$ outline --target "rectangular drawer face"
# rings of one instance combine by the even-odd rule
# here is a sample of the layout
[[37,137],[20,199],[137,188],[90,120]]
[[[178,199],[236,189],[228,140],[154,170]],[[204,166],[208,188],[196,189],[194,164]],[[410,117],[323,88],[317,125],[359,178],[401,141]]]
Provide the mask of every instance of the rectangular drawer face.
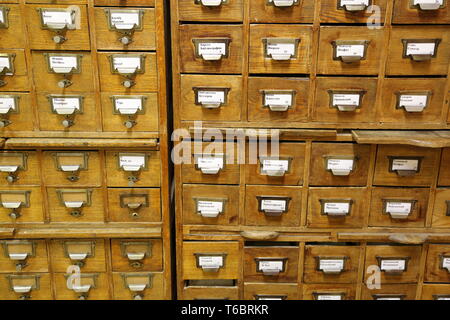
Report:
[[104,239],[90,240],[92,239],[81,239],[67,240],[51,240],[50,249],[52,265],[52,270],[55,272],[67,272],[69,266],[75,265],[80,267],[81,273],[92,272],[106,272],[105,247]]
[[305,283],[356,283],[358,276],[358,272],[361,249],[359,246],[318,245],[306,245],[305,250],[305,259],[303,279]]
[[433,282],[450,283],[450,245],[438,244],[430,244],[427,255],[427,259],[425,275],[424,282]]
[[427,6],[426,1],[421,1],[425,4],[419,5],[414,5],[411,0],[395,0],[394,5],[393,23],[406,24],[446,24],[450,23],[450,7],[446,0],[442,1],[444,5],[437,5],[432,3]]
[[383,284],[380,289],[368,289],[364,284],[362,287],[362,292],[361,299],[364,300],[415,300],[417,288],[417,285],[411,284]]
[[419,123],[442,123],[444,108],[443,108],[446,89],[446,79],[385,79],[384,82],[381,101],[384,101],[381,105],[381,120],[384,122],[406,123],[410,124]]
[[312,23],[314,19],[314,14],[315,0],[293,0],[291,5],[286,6],[277,2],[279,1],[267,0],[269,1],[262,0],[260,1],[250,1],[250,22],[259,23]]
[[178,17],[180,21],[195,21],[204,22],[208,21],[233,22],[239,22],[243,20],[243,12],[244,0],[221,1],[220,5],[210,4],[206,1],[199,0],[201,1],[179,0],[178,3]]
[[242,76],[232,76],[226,75],[222,76],[212,75],[181,75],[180,114],[181,120],[197,120],[220,121],[240,121],[242,109],[244,105],[242,87],[243,89],[243,81]]
[[310,72],[310,66],[309,62],[311,58],[312,26],[286,25],[250,25],[249,73],[274,73],[297,74],[305,74]]
[[[373,15],[372,11],[368,9],[366,5],[353,7],[351,6],[346,6],[344,1],[338,0],[321,0],[321,4],[320,23],[367,23]],[[380,12],[378,17],[381,21],[385,21],[385,16],[387,4],[388,0],[371,0],[368,4],[379,7]]]
[[367,183],[371,151],[370,145],[361,145],[346,143],[313,143],[311,153],[310,185],[321,186],[365,186]]
[[307,121],[310,89],[310,84],[309,79],[305,78],[250,77],[248,81],[248,117],[249,121],[270,121],[275,122],[280,121]]
[[[381,272],[381,284],[394,283],[398,284],[403,283],[417,283],[419,276],[419,266],[422,247],[418,246],[381,245],[380,245],[369,245],[366,249],[365,265],[366,269],[370,266],[374,265],[379,267]],[[370,274],[365,274],[365,282],[370,276]]]
[[[9,109],[8,113],[0,115],[0,120],[5,126],[0,129],[0,134],[17,132],[18,131],[32,131],[34,119],[30,100],[31,98],[29,93],[9,92],[0,92],[0,101],[10,101],[9,99],[14,99],[14,107]],[[2,104],[5,102],[0,102]]]
[[435,175],[436,168],[438,167],[440,151],[439,149],[423,148],[400,145],[380,145],[378,148],[375,170],[374,181],[374,185],[403,186],[430,186],[433,182]]
[[313,121],[338,123],[357,122],[373,122],[375,115],[375,103],[377,91],[377,80],[373,78],[339,78],[317,77],[316,94],[316,100],[313,109]]
[[79,278],[75,274],[54,273],[53,276],[56,294],[56,300],[106,300],[110,299],[109,288],[109,282],[108,275],[105,273],[81,273]]
[[450,32],[446,26],[407,26],[409,27],[393,26],[389,46],[389,53],[387,61],[386,70],[386,75],[446,75],[450,56],[449,44]]
[[450,186],[450,168],[447,163],[450,163],[450,148],[443,148],[442,151],[441,166],[440,164],[439,174],[438,185],[441,186]]
[[450,285],[448,284],[424,284],[422,288],[422,293],[421,300],[446,300],[450,299]]
[[245,225],[258,226],[299,226],[300,222],[302,199],[302,187],[274,186],[246,186],[245,221]]
[[215,279],[238,279],[240,272],[239,272],[241,256],[239,252],[239,242],[225,242],[215,241],[213,242],[183,242],[182,254],[183,272],[183,280],[190,280]]
[[194,73],[215,73],[238,74],[242,73],[243,65],[243,27],[238,25],[209,25],[205,27],[205,25],[179,25],[180,37],[180,50],[179,55],[181,72]]
[[239,194],[240,190],[239,186],[211,185],[189,185],[185,184],[183,187],[183,224],[192,224],[231,225],[237,225],[239,221],[239,217],[240,199]]
[[436,190],[434,203],[433,210],[432,227],[437,228],[450,228],[450,189],[440,188]]
[[319,47],[318,66],[317,73],[331,75],[331,74],[348,75],[376,75],[378,74],[382,51],[385,46],[384,33],[384,29],[369,29],[365,26],[349,27],[337,26],[322,26],[320,29],[320,38]]
[[162,271],[163,265],[163,258],[162,239],[111,239],[112,267],[113,271],[126,272],[157,271]]
[[39,223],[44,222],[43,201],[40,187],[22,186],[2,186],[0,189],[0,224],[9,223]]
[[142,222],[161,222],[161,194],[159,188],[108,188],[108,201],[109,217],[111,222],[131,222],[135,223]]
[[299,286],[296,284],[290,284],[272,283],[268,284],[256,283],[244,283],[244,300],[299,300]]
[[239,300],[239,290],[237,286],[227,286],[213,285],[209,286],[186,286],[181,293],[178,294],[178,299],[185,300]]
[[1,47],[8,48],[24,48],[25,43],[24,20],[21,13],[19,5],[9,4],[1,5],[0,8],[1,11],[6,13],[7,28],[2,28],[2,42]]
[[[151,8],[128,9],[124,8],[97,8],[94,9],[96,27],[96,34],[97,48],[100,50],[156,50],[156,40],[155,9]],[[130,35],[121,32],[124,28],[129,29],[126,22],[129,18],[136,26],[132,30]]]
[[299,247],[281,246],[277,246],[275,242],[273,246],[248,246],[244,247],[244,282],[272,282],[297,283],[298,277]]
[[310,188],[308,199],[308,211],[307,226],[313,228],[360,228],[365,226],[365,222],[369,212],[368,204],[370,195],[367,188]]
[[426,188],[382,188],[376,187],[372,189],[372,195],[369,226],[388,227],[425,227],[426,216],[427,214],[430,189]]
[[2,151],[0,154],[0,186],[15,185],[40,185],[39,169],[39,165],[36,152],[32,151]]
[[[13,274],[0,274],[0,300],[52,300],[51,279],[49,273],[33,273],[25,275]],[[24,292],[24,287],[31,289]]]
[[0,243],[1,248],[0,261],[2,272],[48,272],[48,263],[47,248],[45,240],[2,240]]
[[0,49],[0,56],[5,57],[4,62],[8,57],[8,63],[10,67],[11,72],[9,74],[1,75],[0,78],[0,92],[17,91],[29,91],[30,89],[29,77],[25,55],[24,49]]
[[114,272],[112,275],[113,279],[114,293],[114,300],[161,300],[165,297],[164,290],[164,278],[162,273],[150,273],[146,272],[132,273],[120,273]]
[[356,285],[348,284],[338,284],[340,285],[332,284],[304,284],[303,287],[303,300],[355,300],[356,296]]
[[143,6],[154,7],[155,5],[155,0],[127,0],[125,4],[122,0],[94,0],[95,7],[96,6]]

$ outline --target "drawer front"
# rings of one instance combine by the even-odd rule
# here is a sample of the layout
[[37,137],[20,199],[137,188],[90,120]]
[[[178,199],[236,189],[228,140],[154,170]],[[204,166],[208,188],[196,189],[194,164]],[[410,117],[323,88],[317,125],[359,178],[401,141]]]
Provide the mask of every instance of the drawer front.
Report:
[[109,220],[115,222],[131,222],[135,223],[140,222],[161,222],[161,197],[159,188],[108,188],[108,198]]
[[427,6],[426,1],[422,1],[426,5],[415,5],[409,0],[395,0],[394,8],[393,21],[394,23],[405,24],[446,24],[450,23],[450,7],[447,1],[441,1],[444,5],[437,5]]
[[35,223],[44,222],[43,201],[40,187],[20,186],[4,186],[0,188],[0,223]]
[[439,149],[422,148],[418,147],[398,145],[380,145],[378,148],[374,179],[374,185],[403,186],[430,186],[433,182],[436,168],[438,167],[440,151]]
[[178,299],[185,300],[239,300],[239,290],[237,286],[221,286],[220,283],[217,285],[213,284],[206,286],[186,286],[183,291],[178,294]]
[[39,164],[37,157],[36,152],[32,151],[2,151],[0,154],[0,172],[1,184],[2,186],[11,185],[40,185]]
[[360,228],[364,226],[367,217],[369,213],[369,209],[367,205],[370,196],[367,188],[310,188],[308,200],[308,214],[307,223],[308,227],[313,228]]
[[197,21],[201,22],[210,21],[233,22],[239,22],[243,20],[243,12],[244,0],[221,1],[220,5],[210,4],[206,1],[198,0],[200,1],[180,0],[178,3],[178,13],[180,21]]
[[432,226],[436,228],[450,228],[450,189],[440,188],[436,190],[433,211]]
[[427,259],[425,275],[424,282],[437,282],[450,283],[450,245],[436,244],[430,244],[427,255]]
[[[418,246],[374,245],[369,245],[366,249],[366,255],[365,264],[366,268],[373,265],[378,266],[381,272],[381,282],[383,286],[388,283],[393,283],[397,284],[404,283],[417,283],[419,276],[419,265],[422,247]],[[368,272],[365,276],[365,282],[372,275]]]
[[368,145],[361,145],[346,143],[312,143],[310,171],[310,185],[319,186],[365,186],[367,183],[370,159],[371,147]]
[[272,186],[246,186],[245,221],[245,225],[266,226],[287,226],[291,227],[295,226],[299,226],[300,222],[301,207],[302,201],[302,187]]
[[161,271],[163,267],[162,246],[162,239],[111,239],[112,267],[113,271],[126,272],[157,271]]
[[446,284],[424,284],[422,288],[422,293],[421,300],[449,300],[450,298],[450,285]]
[[155,0],[127,0],[125,4],[122,0],[94,0],[95,7],[96,6],[143,6],[154,7],[155,5]]
[[5,16],[2,24],[5,23],[7,27],[1,28],[2,39],[1,48],[23,48],[25,43],[24,22],[21,13],[19,5],[8,4],[6,5],[1,5],[0,9]]
[[237,225],[239,221],[239,211],[240,205],[239,186],[209,185],[191,185],[185,184],[183,187],[183,224]]
[[304,78],[282,78],[250,77],[248,83],[248,117],[249,121],[306,121],[308,116],[308,112],[310,83],[308,79]]
[[324,122],[341,123],[358,122],[365,123],[374,121],[375,113],[374,103],[376,99],[377,89],[377,80],[373,78],[340,78],[318,77],[316,87],[316,100],[313,109],[313,117],[314,121]]
[[290,5],[286,6],[285,5],[276,3],[277,1],[258,0],[258,1],[250,1],[250,22],[261,23],[261,22],[266,23],[312,23],[314,19],[314,15],[315,1],[311,0],[297,0],[291,1]]
[[[95,15],[97,48],[103,50],[156,50],[156,36],[155,9],[151,8],[128,9],[120,8],[97,8],[94,9]],[[124,32],[124,30],[129,30],[127,23],[131,20],[136,26],[129,32]]]
[[250,30],[249,73],[273,73],[298,74],[310,72],[310,66],[309,62],[311,58],[312,27],[308,26],[290,25],[251,25]]
[[381,188],[377,187],[372,189],[372,195],[369,226],[392,227],[424,227],[428,208],[429,192],[429,188]]
[[386,68],[386,74],[391,75],[446,75],[450,56],[449,44],[450,32],[447,27],[441,26],[409,26],[407,27],[393,27],[389,45],[389,51]]
[[[34,273],[25,275],[11,274],[0,274],[0,300],[52,300],[53,296],[52,297],[51,281],[50,274],[46,273]],[[27,287],[27,292],[23,292],[23,287]]]
[[219,121],[237,121],[241,120],[242,105],[244,105],[242,87],[243,89],[243,81],[241,76],[193,75],[181,75],[181,91],[180,96],[181,100],[180,107],[180,116],[181,120],[196,120]]
[[81,273],[77,276],[74,272],[70,274],[58,273],[53,274],[56,296],[56,300],[110,300],[109,285],[109,276],[105,273]]
[[380,289],[370,289],[363,285],[361,299],[364,300],[415,300],[416,296],[417,286],[412,284],[382,284]]
[[269,284],[255,283],[244,283],[244,300],[299,300],[299,288],[297,284],[283,284],[273,283]]
[[163,273],[118,273],[114,272],[112,276],[113,277],[114,295],[114,300],[161,300],[165,298],[164,289],[165,287]]
[[182,250],[183,276],[183,280],[220,279],[238,279],[240,272],[239,273],[241,256],[239,252],[239,242],[224,242],[216,241],[214,242],[184,242]]
[[0,114],[0,133],[13,133],[17,131],[32,131],[34,127],[33,125],[34,119],[33,112],[31,106],[30,98],[30,94],[26,93],[2,92],[0,95],[0,104],[9,106],[8,111]]
[[22,49],[0,49],[0,54],[1,60],[5,61],[5,65],[9,63],[9,68],[11,72],[9,72],[4,75],[0,75],[0,92],[15,91],[29,91],[30,89],[29,77],[28,73],[26,60],[24,50]]
[[2,253],[0,255],[0,263],[2,266],[2,272],[48,272],[48,263],[47,248],[45,240],[2,240],[0,243],[2,249]]
[[[321,2],[320,23],[369,23],[371,17],[373,17],[373,10],[368,9],[368,6],[364,5],[360,6],[356,5],[352,6],[346,6],[344,1],[338,0],[322,0]],[[382,23],[385,19],[385,15],[388,0],[372,0],[367,3],[372,6],[377,6],[380,11],[377,17]]]
[[450,169],[448,165],[447,165],[450,161],[450,148],[443,148],[442,151],[441,165],[440,166],[438,184],[440,186],[450,186]]
[[344,284],[337,285],[333,284],[308,284],[303,286],[303,300],[355,300],[356,296],[356,285]]
[[190,73],[217,73],[238,74],[242,73],[243,63],[243,27],[238,25],[208,25],[206,28],[205,25],[182,25],[179,27],[180,35],[180,50],[179,54],[180,64],[180,71]]

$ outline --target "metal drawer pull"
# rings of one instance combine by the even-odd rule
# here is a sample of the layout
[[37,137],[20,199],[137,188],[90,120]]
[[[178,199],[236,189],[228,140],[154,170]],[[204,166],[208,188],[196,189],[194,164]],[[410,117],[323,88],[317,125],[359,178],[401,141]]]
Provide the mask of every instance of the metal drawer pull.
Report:
[[442,269],[447,270],[448,273],[450,273],[450,255],[445,255],[441,254],[439,255],[440,261],[440,269]]
[[437,56],[438,47],[442,40],[443,39],[402,39],[403,47],[403,58],[409,58],[414,61],[419,62],[428,61]]
[[227,4],[228,2],[228,0],[194,0],[194,3],[198,5],[199,4],[203,6],[212,7],[217,7],[222,5],[223,4]]
[[111,96],[110,98],[112,101],[113,110],[113,114],[121,115],[122,116],[126,116],[128,119],[123,123],[126,128],[129,129],[133,128],[137,123],[136,119],[138,115],[145,114],[145,112],[147,97],[145,96]]
[[129,174],[127,178],[130,186],[139,181],[139,176],[142,171],[148,169],[148,154],[142,153],[117,153],[118,164],[118,168],[123,171]]
[[114,54],[109,56],[110,66],[112,74],[117,74],[121,75],[124,79],[121,84],[126,88],[130,88],[136,84],[135,78],[137,74],[145,74],[145,62],[146,54]]
[[98,274],[80,274],[75,276],[74,278],[68,279],[70,275],[66,274],[65,276],[68,289],[74,291],[78,296],[78,300],[86,300],[89,296],[89,292],[93,289],[97,288],[97,282]]
[[374,294],[372,296],[374,300],[404,300],[406,297],[406,295],[402,294]]
[[321,204],[321,215],[325,215],[329,217],[342,217],[349,216],[354,202],[352,199],[318,199]]
[[356,158],[352,156],[326,156],[325,159],[325,167],[327,171],[331,171],[334,176],[349,176],[351,172],[353,172],[355,168],[355,165],[357,158]]
[[388,156],[389,162],[389,172],[394,172],[398,175],[407,177],[412,176],[420,172],[422,163],[423,157],[396,156]]
[[346,63],[352,63],[361,61],[366,59],[367,52],[367,48],[370,42],[369,40],[336,40],[331,42],[331,44],[333,47],[333,60],[339,60]]
[[195,105],[199,105],[206,109],[217,109],[224,105],[228,104],[228,94],[231,89],[229,88],[202,87],[201,87],[192,87],[195,95]]
[[257,196],[258,208],[259,212],[263,212],[266,216],[273,217],[280,217],[284,213],[288,212],[289,207],[289,203],[291,199],[290,197],[270,196]]
[[193,253],[196,258],[196,264],[197,268],[201,268],[204,272],[218,272],[219,270],[220,269],[225,267],[225,261],[227,254],[225,253]]
[[15,54],[1,53],[0,54],[0,87],[4,86],[8,83],[4,79],[5,76],[13,76],[15,71],[14,64]]
[[2,6],[0,6],[0,29],[8,29],[9,27],[9,19],[8,15],[10,10],[10,8]]
[[80,217],[83,215],[82,208],[91,206],[92,202],[92,195],[93,189],[57,189],[56,192],[61,205],[69,209],[69,214],[74,217]]
[[261,91],[263,102],[262,100],[263,107],[268,108],[273,112],[285,112],[292,108],[294,104],[295,100],[296,92],[295,90],[263,90]]
[[52,154],[54,159],[57,170],[64,172],[67,176],[67,179],[72,182],[75,182],[79,180],[79,176],[80,172],[88,169],[88,161],[89,153],[86,152],[82,153],[66,153],[56,153]]
[[81,268],[85,265],[85,261],[89,258],[94,256],[95,252],[95,242],[93,241],[83,242],[69,241],[65,241],[62,243],[65,256],[70,259],[72,263]]
[[361,108],[362,104],[362,100],[367,91],[361,90],[357,91],[347,90],[327,90],[330,97],[330,108],[337,108],[341,112],[352,112],[356,110]]
[[224,213],[225,209],[225,205],[228,200],[229,199],[222,199],[202,198],[194,198],[196,210],[196,213],[205,218],[217,218],[219,215]]
[[50,30],[57,34],[53,37],[53,41],[57,44],[62,44],[67,40],[66,33],[67,30],[74,30],[75,28],[76,15],[77,16],[76,10],[71,9],[39,8],[35,10],[37,10],[40,16],[41,24],[41,28],[45,30]]
[[383,199],[383,213],[390,215],[392,219],[397,219],[404,220],[409,218],[414,210],[416,205],[418,201],[416,200],[408,200],[388,199]]
[[271,295],[267,294],[263,295],[264,294],[260,294],[258,295],[254,295],[256,301],[257,300],[286,300],[287,298],[287,296],[285,295]]
[[73,83],[71,80],[72,74],[81,74],[81,60],[83,56],[81,54],[55,53],[44,53],[44,57],[46,58],[48,72],[62,75],[63,79],[58,81],[57,86],[60,88],[66,88],[72,85]]
[[281,177],[286,175],[290,171],[293,158],[289,157],[265,157],[261,156],[259,159],[260,167],[260,175],[266,175],[272,177]]
[[431,90],[426,92],[396,92],[397,102],[396,109],[400,109],[402,108],[407,112],[414,113],[423,112],[429,105],[432,94]]
[[31,241],[21,240],[12,240],[10,241],[3,241],[2,244],[5,255],[7,257],[15,263],[16,271],[21,272],[27,265],[27,259],[36,255],[36,243]]
[[196,169],[201,171],[203,174],[214,175],[219,173],[219,171],[223,170],[225,165],[225,160],[226,154],[213,154],[209,155],[203,154],[193,154],[194,158],[195,164]]
[[0,191],[0,207],[7,209],[11,209],[11,212],[7,215],[14,221],[21,216],[20,212],[22,208],[30,208],[30,197],[31,191]]
[[286,263],[287,265],[288,258],[255,258],[255,260],[257,268],[256,272],[261,273],[262,273],[266,276],[276,276],[286,271]]
[[376,256],[377,261],[381,271],[386,273],[387,274],[400,274],[407,271],[408,267],[408,263],[411,258],[409,257],[386,257]]
[[19,101],[20,97],[16,95],[0,95],[0,128],[3,128],[11,124],[13,122],[8,118],[12,114],[18,114],[20,113],[19,108]]
[[317,256],[315,257],[316,263],[316,270],[323,272],[325,274],[341,274],[345,269],[345,263],[348,258],[349,257],[321,257]]
[[297,58],[298,52],[298,47],[301,39],[272,38],[271,38],[262,39],[264,46],[265,53],[265,57],[277,61],[285,61]]
[[40,289],[40,275],[6,275],[9,285],[10,290],[18,294],[19,294],[19,300],[27,300],[31,299],[31,291]]
[[130,211],[130,216],[134,218],[139,218],[140,216],[139,212],[142,208],[147,207],[149,207],[149,197],[148,193],[142,193],[137,194],[133,193],[123,193],[125,194],[120,194],[120,207],[122,208],[126,208]]
[[64,116],[66,118],[60,123],[66,128],[70,127],[75,124],[74,119],[76,114],[83,114],[83,101],[84,97],[80,96],[53,95],[48,95],[47,98],[49,101],[51,109],[51,112],[55,114]]
[[267,0],[267,5],[272,5],[276,7],[291,7],[299,4],[300,0]]
[[313,293],[314,300],[345,300],[346,293],[327,293],[313,292],[312,295]]
[[192,40],[194,44],[195,52],[195,57],[207,61],[218,61],[224,58],[228,58],[229,54],[229,44],[233,41],[229,38],[196,38]]
[[122,256],[128,258],[130,266],[136,269],[143,267],[143,260],[152,256],[152,241],[135,241],[133,242],[121,242],[120,244],[121,252]]
[[369,6],[371,2],[370,0],[340,0],[338,4],[338,9],[343,9],[350,12],[363,11],[365,11]]
[[417,8],[424,11],[428,11],[437,10],[445,7],[445,1],[447,0],[410,0],[410,7],[415,8]]
[[141,9],[133,9],[129,10],[123,9],[117,9],[105,8],[104,10],[107,17],[108,25],[110,31],[115,31],[122,36],[117,40],[123,45],[127,45],[131,43],[134,32],[143,30],[143,16],[145,11]]
[[153,274],[149,273],[138,273],[130,274],[122,273],[121,276],[123,280],[124,287],[131,291],[133,300],[140,300],[144,299],[144,294],[145,290],[152,288],[152,282]]
[[9,152],[7,153],[0,153],[0,172],[7,173],[6,180],[9,183],[13,183],[19,180],[19,171],[23,171],[27,170],[27,157],[28,157],[26,153],[13,153]]

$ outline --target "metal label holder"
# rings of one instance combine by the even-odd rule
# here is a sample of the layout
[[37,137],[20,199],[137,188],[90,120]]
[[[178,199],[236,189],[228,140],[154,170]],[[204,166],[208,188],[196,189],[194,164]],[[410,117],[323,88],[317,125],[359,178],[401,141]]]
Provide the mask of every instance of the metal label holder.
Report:
[[[193,89],[195,96],[195,105],[198,105],[203,107],[201,108],[210,109],[217,109],[223,106],[228,104],[228,94],[231,90],[231,88],[208,87],[194,87],[191,89]],[[200,91],[213,92],[223,92],[224,96],[224,100],[223,102],[219,101],[213,101],[206,103],[200,101],[199,96],[199,92],[202,92]]]
[[[287,213],[289,210],[289,204],[291,200],[291,197],[275,196],[256,196],[258,203],[258,211],[269,217],[279,217],[283,215],[281,214]],[[283,210],[272,210],[264,209],[262,208],[264,200],[268,200],[283,201],[285,202],[285,209]]]
[[[424,91],[420,92],[410,91],[401,91],[395,93],[397,99],[396,109],[403,109],[407,112],[412,113],[418,113],[422,112],[429,106],[432,95],[432,91]],[[401,97],[406,95],[417,96],[426,96],[427,100],[426,105],[421,106],[421,105],[412,106],[408,106],[402,105],[401,101]]]
[[[301,39],[297,38],[298,39],[286,38],[263,38],[262,40],[264,47],[264,54],[265,58],[271,59],[277,61],[286,61],[290,60],[297,59],[298,55],[298,48],[301,41]],[[290,54],[273,54],[269,53],[268,46],[271,45],[275,45],[277,44],[290,44],[294,46],[294,52]]]
[[[442,39],[402,39],[403,47],[403,58],[405,59],[409,58],[414,61],[416,62],[420,62],[429,61],[433,58],[436,58],[438,50],[439,45],[442,41]],[[408,45],[412,43],[434,43],[435,45],[433,54],[407,54],[408,49]]]
[[[356,109],[361,109],[363,101],[363,97],[368,92],[364,90],[333,90],[331,89],[326,91],[329,93],[330,108],[335,108],[339,111],[342,112],[352,112],[358,110]],[[340,104],[334,104],[334,95],[359,95],[359,100],[357,105]]]
[[[193,38],[192,41],[194,45],[195,58],[199,59],[203,59],[205,61],[218,61],[229,57],[229,46],[232,40],[229,38]],[[212,43],[225,44],[225,52],[221,54],[209,54],[205,55],[200,53],[200,49],[199,48],[202,43]]]
[[[149,194],[147,193],[123,193],[125,194],[120,194],[120,207],[122,208],[126,208],[130,211],[130,216],[134,218],[138,218],[140,217],[140,213],[139,212],[142,208],[146,208],[150,206]],[[130,198],[135,199],[140,198],[144,201],[134,201],[130,202],[126,200]]]
[[[319,201],[321,205],[321,215],[325,215],[332,218],[338,218],[350,216],[351,214],[354,201],[353,199],[319,199]],[[349,210],[348,208],[348,212],[342,213],[335,213],[325,212],[325,208],[327,203],[339,203],[348,204]]]
[[[345,63],[353,63],[358,62],[364,60],[366,60],[368,47],[370,43],[370,40],[333,40],[335,41],[331,41],[331,43],[333,47],[333,60],[337,61],[341,61]],[[352,55],[348,56],[338,56],[337,52],[339,46],[345,46],[361,45],[364,46],[363,55],[361,56]]]
[[[216,218],[220,215],[225,213],[226,211],[226,204],[228,201],[228,199],[222,198],[193,198],[194,202],[195,202],[196,214],[197,214],[205,218]],[[222,210],[220,211],[201,211],[198,209],[200,201],[211,202],[218,202],[222,203]]]
[[[388,156],[389,162],[389,170],[390,174],[395,172],[398,176],[407,177],[413,176],[421,171],[421,167],[422,163],[424,157],[420,156],[419,157],[403,156]],[[393,165],[395,160],[409,160],[418,161],[418,165],[416,170],[400,170],[396,169],[396,170],[393,169]]]

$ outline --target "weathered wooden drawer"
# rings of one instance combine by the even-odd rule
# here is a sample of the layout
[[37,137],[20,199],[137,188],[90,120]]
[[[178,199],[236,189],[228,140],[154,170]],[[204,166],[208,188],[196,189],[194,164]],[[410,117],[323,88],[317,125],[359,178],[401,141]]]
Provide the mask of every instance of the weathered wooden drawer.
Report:
[[0,274],[0,300],[52,300],[51,279],[49,273],[34,273],[30,274]]
[[239,221],[239,211],[240,205],[239,186],[215,185],[197,185],[185,184],[183,187],[183,224],[201,224],[224,225],[237,225]]
[[381,58],[382,50],[385,46],[384,35],[384,29],[369,29],[365,26],[350,27],[344,26],[322,26],[320,29],[320,38],[319,47],[318,66],[317,73],[331,75],[331,74],[348,75],[378,75]]
[[142,132],[147,131],[156,132],[159,128],[159,109],[157,93],[144,93],[132,95],[117,95],[113,93],[101,93],[101,98],[103,122],[103,130],[109,132]]
[[440,151],[439,149],[423,148],[411,146],[397,145],[379,145],[376,162],[374,178],[374,185],[401,186],[430,186],[434,180],[436,168],[438,167]]
[[12,92],[0,92],[0,133],[6,133],[18,131],[33,131],[33,123],[34,119],[30,99],[30,94],[26,93]]
[[446,244],[430,244],[428,249],[427,258],[426,268],[424,280],[426,282],[437,282],[450,283],[450,245]]
[[143,6],[154,7],[155,5],[155,0],[127,0],[124,4],[124,0],[94,0],[95,7],[96,6]]
[[312,143],[310,174],[310,185],[319,186],[365,186],[367,183],[369,168],[371,149],[370,145],[361,145],[346,143]]
[[36,152],[32,151],[2,151],[0,154],[0,175],[1,181],[0,185],[6,186],[7,185],[40,185],[39,165]]
[[[422,246],[390,245],[368,245],[366,248],[366,254],[365,265],[367,269],[370,266],[377,266],[381,272],[381,282],[383,286],[388,283],[394,283],[398,284],[403,283],[417,283],[419,276],[420,261]],[[365,273],[365,282],[371,277],[372,273]]]
[[55,272],[68,272],[68,267],[75,265],[79,267],[82,273],[91,272],[106,272],[105,243],[103,239],[91,240],[93,239],[79,239],[69,240],[63,239],[65,240],[52,240],[50,246],[52,269]]
[[25,44],[25,29],[23,18],[20,9],[19,5],[13,4],[2,4],[0,7],[0,27],[1,41],[0,48],[24,48]]
[[298,278],[299,247],[290,245],[273,243],[273,245],[267,244],[257,246],[253,244],[249,244],[244,247],[244,282],[273,282],[296,283]]
[[295,226],[299,226],[302,201],[302,188],[291,186],[246,186],[245,221],[245,225],[270,226],[287,226],[291,227]]
[[2,69],[0,71],[0,92],[7,91],[29,91],[30,87],[29,78],[25,56],[24,49],[0,49],[0,64]]
[[98,53],[99,73],[101,91],[106,92],[117,92],[118,94],[141,93],[139,92],[158,91],[156,52],[123,53],[117,52],[102,52]]
[[26,5],[26,12],[27,26],[33,26],[28,28],[29,41],[31,49],[46,50],[90,50],[88,15],[86,6],[82,5],[55,5],[47,6],[40,4],[38,5]]
[[239,290],[234,280],[191,280],[187,281],[183,290],[178,298],[185,300],[239,300]]
[[450,285],[448,284],[424,284],[422,288],[422,293],[421,300],[450,300]]
[[244,283],[244,300],[299,300],[299,288],[298,284],[270,283],[271,284],[255,283]]
[[243,27],[239,25],[179,25],[180,37],[180,41],[179,45],[180,49],[179,55],[180,63],[180,71],[190,73],[215,73],[238,74],[243,73]]
[[161,222],[161,193],[159,188],[108,188],[108,199],[109,219],[113,222],[131,222],[135,223],[140,222]]
[[102,156],[99,152],[95,151],[43,151],[42,164],[44,184],[48,186],[55,186],[59,187],[64,186],[101,186],[103,177],[102,172],[101,160]]
[[210,21],[233,22],[239,22],[243,20],[243,12],[244,0],[222,0],[218,1],[204,0],[180,0],[178,3],[178,13],[180,21],[197,21],[201,22]]
[[112,239],[111,242],[112,268],[113,271],[126,272],[157,271],[161,271],[163,267],[162,246],[162,239]]
[[303,300],[355,300],[356,296],[356,285],[350,284],[338,284],[340,285],[332,284],[307,284],[303,286]]
[[155,9],[151,8],[97,8],[94,9],[96,26],[96,36],[97,48],[101,50],[156,50],[156,42]]
[[82,272],[77,275],[76,273],[54,273],[53,278],[55,289],[55,296],[56,300],[110,300],[108,274],[104,273],[88,273]]
[[311,228],[362,228],[369,213],[369,209],[367,205],[370,195],[367,188],[321,188],[314,187],[309,188],[307,225]]
[[448,67],[450,54],[449,44],[450,36],[450,32],[446,26],[409,26],[407,27],[393,26],[389,46],[389,51],[386,68],[386,75],[446,75]]
[[239,252],[239,242],[224,242],[220,241],[200,242],[183,242],[182,252],[183,274],[183,280],[190,280],[213,279],[238,279],[240,276],[241,256]]
[[2,272],[48,272],[48,257],[47,248],[45,240],[2,240],[0,243],[2,250],[1,249],[0,260],[1,268]]
[[312,26],[290,25],[250,25],[249,73],[274,73],[297,74],[305,74],[310,72],[310,61],[312,54],[311,50],[312,34]]
[[450,186],[450,168],[447,163],[450,163],[450,148],[443,148],[442,151],[441,166],[440,164],[439,174],[438,185],[441,186]]
[[433,210],[432,227],[437,228],[450,228],[450,189],[439,188],[436,190]]
[[378,17],[380,23],[384,23],[387,4],[388,0],[360,0],[356,1],[340,0],[322,0],[321,4],[320,23],[362,23],[370,25],[368,22],[375,23],[375,19],[372,18],[374,14],[373,10],[368,10],[368,6],[376,6],[380,9]]
[[415,300],[416,297],[417,285],[411,284],[386,284],[382,283],[381,288],[377,289],[376,288],[370,289],[363,285],[362,288],[361,300]]
[[50,52],[40,52],[32,51],[34,84],[38,92],[52,92],[52,94],[69,94],[75,92],[94,92],[93,84],[94,80],[91,54],[88,52],[73,52],[68,53]]
[[289,1],[281,0],[259,0],[257,1],[250,1],[250,22],[259,23],[312,23],[314,19],[315,0],[287,0]]
[[306,121],[308,116],[308,105],[310,90],[310,83],[308,78],[285,78],[263,77],[250,77],[248,81],[248,121],[270,121],[275,122],[280,121]]
[[321,122],[343,123],[356,122],[366,123],[374,121],[375,113],[374,103],[375,103],[377,91],[377,79],[371,78],[342,78],[318,77],[316,87],[316,97],[315,104],[313,108],[313,120]]
[[355,245],[345,245],[319,244],[308,244],[305,248],[305,259],[303,279],[304,283],[355,283],[357,282],[361,248]]
[[2,186],[0,189],[0,223],[36,223],[43,222],[44,218],[43,209],[42,207],[43,201],[40,187],[22,186]]
[[446,24],[450,23],[450,8],[447,0],[428,1],[424,0],[395,0],[393,19],[393,23],[406,24]]
[[376,187],[372,189],[372,196],[370,213],[369,226],[390,227],[424,227],[426,219],[430,190],[427,188],[384,188]]
[[134,273],[120,273],[114,272],[112,275],[113,279],[114,293],[114,300],[161,300],[165,297],[164,281],[163,273],[150,273],[146,272]]

